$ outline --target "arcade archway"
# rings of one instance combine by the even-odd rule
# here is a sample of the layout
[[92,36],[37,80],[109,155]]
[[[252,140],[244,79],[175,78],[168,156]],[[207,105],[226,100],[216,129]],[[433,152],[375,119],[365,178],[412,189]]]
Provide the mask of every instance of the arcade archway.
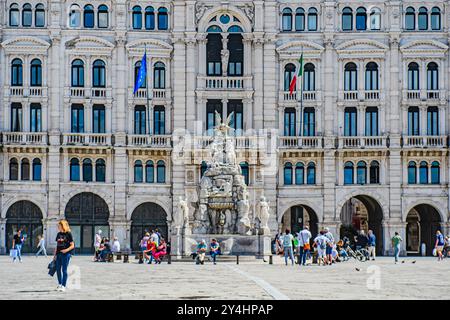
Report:
[[411,209],[408,213],[406,220],[407,224],[406,229],[406,249],[408,254],[413,255],[421,254],[421,246],[423,242],[426,246],[426,255],[431,255],[435,244],[435,239],[436,231],[441,229],[441,219],[437,210],[428,204],[420,204]]
[[109,209],[107,203],[99,196],[93,193],[87,192],[83,192],[72,197],[67,204],[65,210],[65,216],[70,225],[74,239],[76,252],[87,253],[92,253],[94,250],[93,246],[95,233],[101,230],[104,237],[109,237]]
[[137,206],[134,210],[131,217],[131,246],[132,250],[139,250],[139,245],[140,241],[146,232],[157,229],[166,240],[168,236],[167,215],[165,211],[162,207],[155,203],[151,202],[141,203],[138,207]]
[[7,250],[11,249],[13,238],[19,229],[22,230],[22,235],[25,237],[22,249],[22,253],[29,253],[34,251],[38,242],[38,236],[43,236],[43,227],[42,222],[43,216],[41,211],[37,205],[29,201],[23,200],[15,203],[9,208],[6,214],[6,246]]
[[382,225],[383,217],[383,211],[380,205],[376,200],[369,196],[363,195],[359,195],[354,197],[353,197],[346,201],[341,210],[340,218],[341,222],[340,235],[341,239],[346,235],[353,243],[354,236],[358,235],[358,231],[363,230],[367,234],[368,230],[372,230],[376,237],[377,241],[376,251],[377,255],[383,255],[383,229]]
[[288,209],[284,214],[281,221],[281,232],[284,232],[285,229],[289,229],[294,235],[303,229],[304,226],[308,226],[311,233],[314,238],[318,233],[318,219],[317,215],[313,209],[308,206],[304,205],[297,205]]

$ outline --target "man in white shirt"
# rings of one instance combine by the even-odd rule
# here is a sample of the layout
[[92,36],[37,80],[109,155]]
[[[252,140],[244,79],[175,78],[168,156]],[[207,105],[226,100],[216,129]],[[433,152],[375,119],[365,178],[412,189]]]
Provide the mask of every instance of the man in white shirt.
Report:
[[114,237],[112,248],[111,252],[112,251],[114,253],[120,252],[120,244],[117,237]]
[[290,258],[293,266],[294,264],[293,245],[292,243],[294,238],[289,229],[286,229],[286,232],[282,239],[284,252],[285,262],[285,263],[287,266],[288,254]]
[[331,265],[333,260],[332,256],[332,252],[335,240],[331,232],[330,232],[328,227],[325,227],[324,230],[324,236],[330,241],[327,243],[326,252],[326,263]]
[[152,233],[150,238],[151,242],[155,242],[157,247],[158,245],[159,247],[159,238],[158,234],[154,231],[152,229]]
[[297,239],[298,237],[299,255],[299,265],[301,265],[305,266],[306,264],[306,258],[310,253],[310,240],[312,236],[307,225],[298,234]]
[[319,235],[315,238],[314,242],[316,243],[317,247],[318,255],[317,259],[318,265],[320,265],[322,260],[322,263],[325,267],[325,258],[327,245],[331,242],[330,241],[324,234],[326,233],[322,230]]

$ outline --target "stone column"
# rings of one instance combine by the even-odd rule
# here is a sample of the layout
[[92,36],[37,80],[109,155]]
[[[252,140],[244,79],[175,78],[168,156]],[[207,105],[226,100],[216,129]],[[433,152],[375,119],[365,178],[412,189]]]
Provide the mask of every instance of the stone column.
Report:
[[121,250],[126,249],[131,249],[131,244],[130,240],[131,232],[130,234],[131,226],[131,221],[127,221],[124,217],[113,219],[109,221],[109,222],[111,234],[110,232],[110,237],[111,241],[115,237],[117,237],[119,242],[121,246]]
[[[252,68],[253,70],[254,98],[255,112],[253,112],[253,117],[254,129],[258,130],[264,128],[264,113],[259,111],[264,105],[264,88],[263,65],[264,61],[263,52],[263,45],[264,41],[262,33],[254,33],[254,59]],[[258,112],[255,110],[258,109]]]
[[126,39],[124,34],[121,33],[116,35],[116,47],[114,56],[116,57],[115,64],[117,86],[114,87],[114,99],[113,110],[114,108],[113,126],[112,130],[115,136],[115,146],[124,146],[126,143],[127,121],[127,115],[132,118],[132,114],[127,112],[127,105],[126,101],[127,93],[126,76],[128,59],[126,57],[126,52],[125,45]]
[[[194,131],[196,116],[195,108],[192,107],[195,106],[196,75],[196,65],[195,61],[196,53],[196,43],[195,34],[187,33],[185,41],[187,47],[186,52],[186,105],[190,107],[186,109],[186,127],[190,132]],[[204,65],[205,61],[202,62]]]
[[6,246],[6,223],[7,219],[5,218],[0,218],[0,254],[6,254],[7,249]]

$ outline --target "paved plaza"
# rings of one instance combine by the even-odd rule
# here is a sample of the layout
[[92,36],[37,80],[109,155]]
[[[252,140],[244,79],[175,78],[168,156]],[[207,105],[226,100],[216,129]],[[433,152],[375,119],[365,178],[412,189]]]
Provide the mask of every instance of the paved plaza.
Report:
[[214,266],[210,263],[200,266],[185,262],[174,262],[170,265],[164,263],[160,265],[142,265],[136,263],[133,258],[128,265],[120,262],[110,263],[93,263],[88,256],[75,256],[71,262],[73,274],[71,284],[73,288],[63,293],[56,292],[56,279],[47,275],[46,267],[50,258],[25,256],[22,263],[12,263],[9,257],[4,256],[0,258],[0,299],[54,299],[62,296],[66,299],[155,299],[156,291],[159,299],[325,299],[410,299],[448,299],[450,259],[439,263],[433,258],[402,258],[404,262],[394,266],[392,258],[383,257],[374,262],[359,263],[353,260],[330,267],[308,266],[302,269],[298,266],[285,266],[280,258],[275,258],[273,266],[258,260],[254,262],[242,262],[238,265],[232,262],[220,263]]

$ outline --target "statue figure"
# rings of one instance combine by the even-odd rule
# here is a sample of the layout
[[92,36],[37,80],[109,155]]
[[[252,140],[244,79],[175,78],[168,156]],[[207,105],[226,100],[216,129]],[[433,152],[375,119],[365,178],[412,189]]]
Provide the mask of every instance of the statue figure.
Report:
[[268,223],[270,215],[270,208],[269,204],[264,196],[261,196],[260,199],[259,204],[259,208],[257,216],[258,219],[260,224],[259,223],[260,232],[265,235],[270,234],[270,230],[268,226]]
[[198,22],[203,16],[205,12],[208,8],[204,3],[201,3],[196,5],[196,14],[195,12],[196,19],[197,24]]
[[230,53],[228,49],[225,46],[225,48],[221,50],[221,54],[222,70],[222,75],[225,76],[227,75],[228,67],[229,57]]
[[241,234],[245,234],[249,235],[251,232],[251,223],[249,217],[249,210],[250,206],[248,200],[241,200],[237,202],[238,218],[238,232]]
[[186,200],[184,200],[180,195],[179,199],[177,219],[176,226],[181,226],[185,228],[187,228],[189,224],[189,208]]

